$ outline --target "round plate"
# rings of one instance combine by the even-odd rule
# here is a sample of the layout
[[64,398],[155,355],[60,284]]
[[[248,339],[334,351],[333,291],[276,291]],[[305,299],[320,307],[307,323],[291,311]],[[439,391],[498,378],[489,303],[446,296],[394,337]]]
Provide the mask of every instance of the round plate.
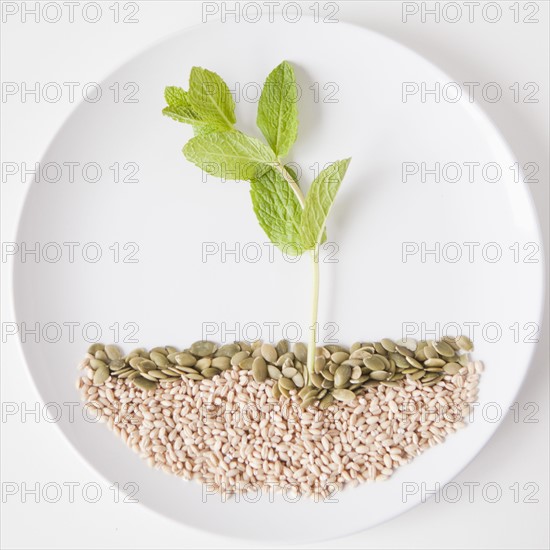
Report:
[[[293,62],[301,90],[299,138],[289,159],[300,163],[304,188],[320,165],[351,155],[353,159],[328,222],[329,244],[323,254],[319,319],[321,337],[345,343],[405,335],[435,337],[446,331],[474,329],[475,356],[486,363],[473,424],[397,471],[390,480],[341,491],[329,503],[264,494],[259,502],[238,498],[226,503],[199,486],[151,469],[108,430],[79,414],[59,425],[79,453],[107,480],[139,484],[138,500],[165,517],[218,534],[294,543],[346,535],[388,520],[421,501],[424,492],[452,479],[489,440],[520,386],[533,353],[533,334],[542,306],[542,259],[532,250],[541,242],[530,197],[524,184],[514,182],[514,158],[486,117],[465,98],[456,102],[420,95],[421,86],[443,85],[450,80],[422,57],[381,36],[349,24],[326,25],[305,21],[295,25],[282,22],[245,25],[213,23],[186,30],[136,56],[102,83],[102,100],[80,104],[51,143],[42,164],[77,162],[74,177],[64,168],[58,182],[36,181],[30,188],[20,222],[18,240],[31,247],[40,242],[42,257],[16,263],[14,295],[17,320],[28,327],[41,326],[40,339],[28,335],[21,348],[44,402],[76,402],[76,366],[99,329],[102,341],[117,341],[125,348],[170,344],[184,347],[205,334],[213,339],[296,337],[297,327],[308,327],[311,270],[307,256],[294,263],[269,247],[252,211],[247,183],[209,179],[184,159],[180,149],[191,136],[191,129],[162,116],[164,85],[186,85],[191,66],[198,65],[218,72],[236,93],[238,128],[259,136],[254,124],[258,86],[283,58]],[[421,169],[433,169],[435,163],[458,163],[464,176],[455,183],[451,165],[438,184],[428,172],[423,183]],[[494,162],[503,172],[497,183],[490,169],[481,169]],[[83,170],[85,163],[98,163],[103,173],[96,183],[93,164]],[[470,182],[465,163],[480,163]],[[403,82],[414,92],[403,98]]]

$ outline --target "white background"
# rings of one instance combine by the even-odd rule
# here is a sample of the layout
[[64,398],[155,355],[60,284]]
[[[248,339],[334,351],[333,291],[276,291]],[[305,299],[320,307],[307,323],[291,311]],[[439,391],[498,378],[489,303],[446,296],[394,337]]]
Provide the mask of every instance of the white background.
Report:
[[[73,451],[54,424],[29,414],[23,423],[19,415],[5,415],[8,402],[31,410],[39,400],[13,338],[2,345],[1,394],[3,409],[1,428],[2,483],[76,483],[74,503],[69,503],[68,490],[58,503],[36,502],[31,494],[23,504],[21,495],[2,495],[1,544],[3,548],[219,548],[259,546],[215,537],[180,526],[154,514],[138,504],[116,503],[113,491]],[[404,515],[369,531],[314,547],[339,548],[549,548],[548,518],[549,410],[548,312],[547,308],[539,348],[527,379],[517,398],[520,418],[509,413],[498,432],[478,457],[454,480],[463,488],[463,497],[455,503],[432,499]],[[496,82],[505,90],[515,83],[535,82],[540,87],[537,104],[516,103],[509,92],[497,103],[479,102],[503,134],[521,163],[536,162],[540,167],[538,182],[531,185],[543,232],[547,240],[549,215],[548,134],[549,3],[545,2],[518,2],[521,21],[536,6],[538,23],[514,22],[513,2],[499,2],[502,12],[500,20],[491,24],[484,17],[480,6],[474,6],[474,22],[469,22],[466,5],[460,22],[434,21],[434,15],[412,15],[403,23],[403,2],[340,2],[337,19],[357,23],[397,40],[434,62],[457,82]],[[136,53],[169,34],[202,22],[202,5],[198,2],[141,2],[135,24],[113,24],[112,2],[101,2],[104,16],[95,24],[83,22],[79,7],[75,7],[75,23],[69,23],[66,14],[58,23],[35,23],[32,16],[23,24],[20,15],[8,16],[1,28],[2,82],[98,82]],[[2,162],[37,162],[75,104],[64,100],[54,103],[26,101],[11,97],[2,102]],[[18,215],[29,184],[2,181],[2,242],[14,241]],[[12,322],[10,262],[2,263],[2,322]],[[92,482],[102,485],[102,498],[95,504],[82,499],[82,485]],[[497,484],[503,492],[499,502],[488,502],[494,493],[481,494],[487,483]],[[410,6],[433,8],[435,2],[404,2]],[[468,484],[477,484],[473,503],[467,498]],[[523,422],[533,406],[539,408],[530,423]],[[531,497],[539,503],[524,502],[534,486],[538,491]],[[314,2],[302,2],[303,13],[308,13]],[[519,502],[515,502],[513,485],[519,488]],[[323,527],[309,524],[303,528],[317,530]]]

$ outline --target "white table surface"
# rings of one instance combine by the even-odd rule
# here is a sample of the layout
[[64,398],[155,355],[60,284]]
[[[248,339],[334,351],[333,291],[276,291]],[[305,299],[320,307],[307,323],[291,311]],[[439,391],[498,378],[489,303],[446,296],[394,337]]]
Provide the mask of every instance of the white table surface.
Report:
[[[54,423],[44,420],[43,409],[12,336],[2,343],[1,392],[2,405],[1,432],[1,547],[7,548],[253,548],[259,545],[210,536],[161,518],[138,504],[116,502],[114,491],[76,455]],[[493,23],[486,21],[497,13],[472,4],[473,22],[468,21],[468,6],[460,2],[463,17],[455,24],[428,14],[424,23],[420,11],[435,8],[435,2],[356,1],[338,3],[337,19],[354,22],[399,41],[438,65],[457,82],[498,83],[505,92],[500,102],[479,102],[511,146],[520,163],[535,162],[539,165],[538,182],[531,184],[548,253],[549,187],[548,151],[549,31],[549,2],[492,2],[501,8],[501,18]],[[474,461],[455,480],[464,495],[456,502],[432,499],[390,522],[350,537],[314,545],[318,548],[547,548],[549,544],[549,367],[548,310],[547,306],[538,350],[529,374],[517,398],[517,414],[508,414],[494,437]],[[59,23],[35,22],[31,14],[24,24],[19,14],[8,15],[20,3],[4,2],[1,32],[1,76],[3,82],[97,82],[136,53],[173,32],[202,22],[203,5],[199,2],[140,2],[135,24],[113,24],[113,1],[101,2],[103,15],[95,25],[82,21],[80,5],[75,7],[75,22],[69,22],[67,5]],[[1,162],[38,162],[51,139],[77,104],[64,100],[55,103],[13,100],[2,102]],[[2,242],[14,241],[19,213],[28,185],[11,179],[1,183]],[[14,321],[11,305],[11,261],[2,262],[2,323]],[[516,83],[536,82],[538,103],[515,102],[508,88]],[[29,493],[24,500],[20,492],[50,485],[50,500],[58,488],[63,488],[59,501],[53,503]],[[97,502],[87,502],[82,493],[86,484],[99,484],[101,495]],[[524,18],[538,7],[537,23],[514,22],[514,11]],[[39,420],[30,412],[24,421],[12,411],[38,407]],[[131,12],[130,2],[120,2],[121,17]],[[329,3],[318,4],[321,15],[334,11]],[[308,13],[314,2],[301,2],[303,13]],[[403,10],[418,11],[403,22]],[[490,502],[498,488],[502,493],[497,502]],[[469,486],[474,492],[472,503],[468,497]],[[452,19],[456,11],[441,13]],[[73,483],[74,499],[68,488]]]

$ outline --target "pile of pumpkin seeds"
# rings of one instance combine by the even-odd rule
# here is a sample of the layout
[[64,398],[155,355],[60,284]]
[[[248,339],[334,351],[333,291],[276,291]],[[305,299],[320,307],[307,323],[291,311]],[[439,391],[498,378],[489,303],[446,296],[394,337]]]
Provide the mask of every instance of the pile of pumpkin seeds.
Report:
[[337,345],[327,345],[316,348],[314,373],[307,373],[307,346],[299,342],[290,346],[286,340],[279,341],[275,346],[258,340],[251,343],[241,341],[220,346],[210,341],[198,341],[181,351],[172,346],[156,347],[148,351],[144,348],[136,349],[124,356],[117,346],[95,343],[90,346],[85,364],[93,370],[93,384],[100,386],[111,377],[126,378],[142,390],[154,390],[159,383],[185,379],[197,381],[212,379],[229,368],[251,370],[255,381],[261,383],[273,379],[271,390],[275,398],[289,397],[294,390],[301,399],[303,409],[317,403],[322,410],[327,408],[335,401],[352,402],[363,387],[376,385],[397,386],[405,379],[419,381],[424,386],[434,386],[447,375],[454,375],[469,362],[468,352],[473,351],[473,344],[467,336],[445,337],[438,341],[405,339],[395,341],[385,338],[376,342],[356,342],[349,348]]

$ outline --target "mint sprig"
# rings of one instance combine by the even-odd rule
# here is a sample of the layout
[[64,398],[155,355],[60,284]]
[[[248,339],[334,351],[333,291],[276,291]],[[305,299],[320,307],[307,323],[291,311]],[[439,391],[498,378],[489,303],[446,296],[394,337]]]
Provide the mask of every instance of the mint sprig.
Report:
[[296,141],[298,128],[297,89],[294,71],[290,63],[284,61],[267,76],[258,105],[257,124],[268,144],[236,130],[235,104],[228,86],[219,75],[206,69],[193,67],[190,74],[188,91],[176,86],[168,86],[165,90],[166,106],[162,113],[175,120],[192,126],[195,137],[191,138],[183,148],[185,158],[209,174],[227,180],[249,180],[253,208],[260,225],[272,242],[288,254],[299,255],[306,250],[310,251],[313,263],[313,297],[307,370],[310,374],[314,372],[318,299],[319,293],[319,246],[326,238],[326,222],[351,159],[338,160],[322,171],[312,183],[306,196],[302,191],[295,172],[281,162]]

